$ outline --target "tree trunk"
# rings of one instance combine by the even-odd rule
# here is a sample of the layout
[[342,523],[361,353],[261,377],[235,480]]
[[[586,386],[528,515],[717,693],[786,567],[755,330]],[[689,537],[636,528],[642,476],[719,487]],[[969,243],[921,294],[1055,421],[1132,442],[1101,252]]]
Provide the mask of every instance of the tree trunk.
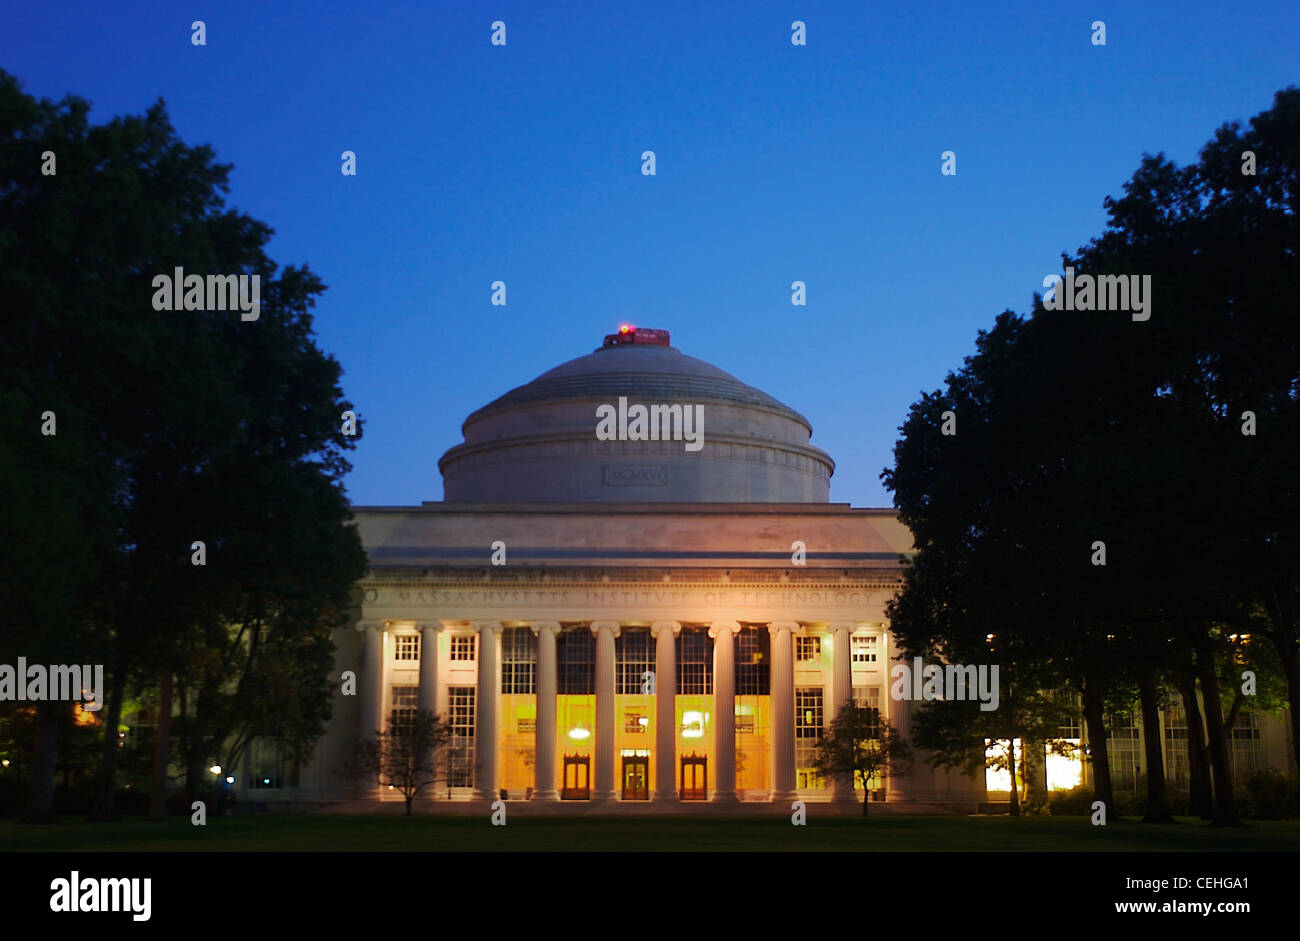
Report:
[[1297,766],[1294,770],[1300,774],[1300,650],[1297,649],[1294,637],[1279,630],[1273,633],[1274,643],[1277,648],[1287,684],[1290,715],[1293,753]]
[[1189,780],[1189,810],[1191,814],[1208,820],[1213,816],[1213,805],[1209,761],[1205,743],[1203,719],[1196,695],[1195,676],[1194,669],[1190,667],[1179,671],[1177,680],[1186,715]]
[[1151,823],[1175,823],[1167,805],[1162,742],[1160,736],[1158,692],[1154,670],[1144,669],[1139,679],[1139,693],[1143,726],[1144,753],[1147,770],[1147,810],[1142,822]]
[[1195,642],[1197,668],[1205,703],[1205,715],[1209,744],[1209,751],[1214,787],[1214,811],[1212,819],[1212,826],[1237,826],[1242,824],[1236,812],[1222,711],[1214,660],[1211,655],[1208,636],[1202,628],[1197,634]]
[[1017,769],[1015,740],[1012,736],[1008,741],[1009,768],[1010,774],[1010,799],[1009,816],[1020,816],[1019,788],[1017,782]]
[[23,817],[24,822],[46,824],[55,822],[54,803],[54,780],[58,724],[60,717],[60,703],[49,701],[40,701],[35,706],[36,719],[29,799]]
[[862,812],[864,819],[868,817],[868,803],[870,794],[869,785],[869,781],[864,784],[864,792]]
[[1300,614],[1296,612],[1295,596],[1289,586],[1283,586],[1279,591],[1265,591],[1265,604],[1274,628],[1269,635],[1277,650],[1287,684],[1292,737],[1293,757],[1296,763],[1295,771],[1300,775],[1300,648],[1297,644],[1300,633]]
[[172,703],[173,672],[168,669],[164,671],[161,681],[155,740],[153,774],[149,813],[150,819],[163,820],[167,818],[166,795],[168,778],[167,773],[169,761],[169,743]]
[[116,771],[119,747],[119,729],[125,697],[127,662],[125,654],[119,654],[113,669],[104,725],[104,736],[102,745],[100,789],[96,804],[90,816],[92,820],[110,821],[118,819],[115,802]]
[[1109,765],[1103,701],[1101,690],[1094,677],[1090,676],[1085,679],[1083,690],[1084,714],[1089,740],[1090,758],[1093,770],[1095,800],[1100,801],[1104,804],[1108,821],[1115,816],[1115,806]]

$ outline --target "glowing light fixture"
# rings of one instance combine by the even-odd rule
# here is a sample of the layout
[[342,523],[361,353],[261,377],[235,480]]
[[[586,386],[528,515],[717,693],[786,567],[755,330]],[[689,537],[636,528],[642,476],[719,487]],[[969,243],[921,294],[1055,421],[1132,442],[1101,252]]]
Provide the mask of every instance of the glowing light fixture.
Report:
[[574,740],[585,740],[589,738],[591,734],[589,730],[580,726],[572,729],[568,732],[568,736]]
[[215,775],[220,775],[222,769],[220,765],[215,764],[209,768],[210,772]]
[[235,776],[227,776],[225,779],[226,783],[231,784],[235,783]]
[[638,717],[638,724],[643,727],[647,727],[649,725],[649,721],[648,717]]
[[621,325],[619,330],[620,334],[627,334],[630,332],[631,328],[628,324]]
[[703,713],[696,711],[685,711],[682,715],[682,723],[681,736],[684,738],[702,738],[704,733],[703,727],[704,723],[704,718]]

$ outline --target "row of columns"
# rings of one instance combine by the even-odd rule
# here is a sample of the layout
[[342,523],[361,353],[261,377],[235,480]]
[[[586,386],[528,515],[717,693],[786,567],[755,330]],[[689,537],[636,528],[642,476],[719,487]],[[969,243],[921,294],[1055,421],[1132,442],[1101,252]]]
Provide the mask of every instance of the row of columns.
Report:
[[[795,620],[770,623],[772,659],[770,698],[772,711],[771,750],[772,801],[792,800],[797,796],[795,775],[793,638],[800,626]],[[471,624],[479,635],[475,724],[475,796],[489,800],[498,799],[498,700],[500,689],[500,621],[476,621]],[[742,627],[738,621],[717,621],[708,628],[714,643],[713,683],[714,697],[715,802],[736,802],[734,639]],[[650,628],[655,644],[656,746],[654,801],[676,800],[676,637],[682,628],[678,621],[655,621]],[[562,627],[557,621],[536,621],[531,626],[537,638],[534,801],[559,801],[555,778],[557,666],[557,636]],[[615,641],[620,631],[619,621],[598,620],[589,623],[596,640],[596,694],[594,800],[615,799]],[[361,729],[364,737],[382,729],[384,639],[386,622],[368,621],[357,626],[364,631]],[[853,624],[831,624],[833,639],[831,717],[852,697],[850,638]],[[418,707],[435,713],[438,679],[437,636],[443,625],[422,623]],[[836,800],[853,800],[852,781],[845,775],[832,783]]]

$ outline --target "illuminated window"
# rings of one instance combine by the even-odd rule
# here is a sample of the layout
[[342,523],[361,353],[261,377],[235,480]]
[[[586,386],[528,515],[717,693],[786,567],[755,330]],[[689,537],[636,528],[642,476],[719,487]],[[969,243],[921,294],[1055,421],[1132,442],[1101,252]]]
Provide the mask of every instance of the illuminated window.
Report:
[[684,628],[676,639],[677,655],[676,673],[678,695],[712,694],[712,640],[708,635],[706,630]]
[[411,727],[418,710],[418,685],[395,685],[390,688],[390,731],[395,735],[400,736],[406,734]]
[[1248,776],[1261,767],[1260,742],[1260,731],[1255,713],[1242,710],[1229,733],[1229,764],[1235,782],[1239,784]]
[[562,631],[557,638],[557,690],[560,695],[594,695],[595,651],[595,639],[589,628],[582,626]]
[[1140,766],[1141,747],[1140,734],[1134,713],[1108,716],[1108,754],[1113,782],[1116,787],[1131,789],[1134,785],[1136,775]]
[[807,662],[819,659],[821,654],[821,636],[798,636],[795,638],[796,644],[796,658],[798,662]]
[[536,654],[536,639],[530,628],[507,628],[502,633],[502,694],[530,694],[535,692]]
[[448,688],[450,738],[448,752],[448,785],[452,787],[473,787],[473,774],[475,743],[475,686],[453,686]]
[[616,640],[616,693],[626,695],[642,694],[646,680],[643,675],[647,672],[653,673],[655,669],[655,653],[649,628],[624,628]]
[[453,635],[450,639],[450,660],[455,661],[475,661],[476,635]]
[[823,687],[795,687],[795,757],[797,784],[798,788],[813,789],[824,787],[824,783],[812,767],[817,744],[823,733]]
[[870,709],[873,715],[873,726],[877,735],[881,726],[880,707],[880,688],[873,686],[855,686],[852,691],[854,705],[861,709]]
[[770,695],[770,634],[764,625],[756,628],[747,626],[736,635],[735,650],[735,692],[737,696],[750,695]]
[[797,687],[795,691],[795,734],[796,740],[816,740],[821,738],[823,727],[823,687]]
[[402,661],[419,661],[420,638],[419,634],[396,634],[395,639],[395,660]]
[[1165,711],[1165,772],[1167,777],[1176,787],[1187,788],[1189,779],[1188,734],[1186,711],[1181,707],[1172,707]]
[[877,635],[855,635],[850,637],[851,647],[851,663],[875,663],[877,659]]

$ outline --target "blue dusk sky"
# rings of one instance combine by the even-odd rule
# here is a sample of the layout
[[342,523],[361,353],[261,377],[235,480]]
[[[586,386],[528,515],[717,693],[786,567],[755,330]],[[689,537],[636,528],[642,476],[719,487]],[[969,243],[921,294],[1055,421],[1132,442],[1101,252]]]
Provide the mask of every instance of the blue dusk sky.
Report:
[[[674,347],[719,366],[809,416],[815,443],[838,462],[830,498],[860,506],[890,505],[879,478],[911,401],[940,385],[1002,309],[1026,310],[1046,274],[1103,227],[1105,196],[1119,193],[1145,150],[1187,163],[1221,123],[1268,109],[1275,91],[1300,80],[1300,3],[1195,2],[833,3],[516,2],[20,4],[9,0],[0,31],[0,63],[37,96],[83,95],[94,103],[93,120],[142,111],[161,96],[185,141],[210,144],[234,168],[229,202],[276,229],[269,254],[282,264],[307,262],[330,285],[315,313],[320,344],[344,365],[344,388],[367,422],[347,484],[354,503],[395,505],[442,499],[437,458],[458,441],[468,413],[561,362],[591,351],[622,322],[671,330]],[[807,307],[791,306],[792,281],[807,282]],[[793,20],[807,22],[807,46],[790,44]],[[507,283],[507,307],[490,305],[494,280]],[[357,153],[357,176],[340,174],[342,151]],[[191,21],[205,21],[207,46],[191,45]],[[641,175],[642,151],[656,152],[657,176]],[[957,176],[940,175],[944,150],[956,152]],[[490,44],[492,21],[505,21],[507,45]],[[1106,46],[1092,45],[1092,21],[1105,21]]]

